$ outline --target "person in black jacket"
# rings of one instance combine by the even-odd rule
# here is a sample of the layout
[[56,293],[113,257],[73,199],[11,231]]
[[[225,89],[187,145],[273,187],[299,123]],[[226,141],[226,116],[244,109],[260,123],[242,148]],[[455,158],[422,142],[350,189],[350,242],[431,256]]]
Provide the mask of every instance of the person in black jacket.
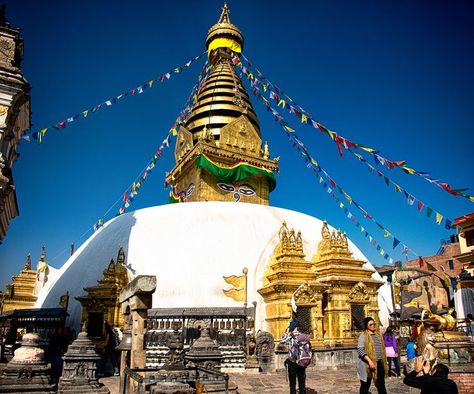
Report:
[[[436,364],[429,372],[429,364],[427,363],[423,364],[423,359],[419,357],[416,362],[415,370],[407,374],[404,379],[404,383],[409,386],[416,388],[421,389],[421,394],[458,394],[458,389],[456,384],[453,380],[448,379],[449,369],[445,364]],[[420,371],[424,371],[421,376],[416,376]]]

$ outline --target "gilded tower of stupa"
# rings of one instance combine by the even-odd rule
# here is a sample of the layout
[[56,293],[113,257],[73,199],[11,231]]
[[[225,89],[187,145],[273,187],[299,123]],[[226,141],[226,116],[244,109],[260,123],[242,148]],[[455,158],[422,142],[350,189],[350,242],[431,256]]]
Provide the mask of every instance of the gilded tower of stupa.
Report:
[[197,93],[197,97],[185,124],[180,127],[177,138],[175,153],[176,164],[165,180],[172,186],[176,196],[180,196],[180,201],[240,201],[268,205],[270,192],[275,188],[274,172],[278,169],[278,161],[270,159],[268,143],[262,144],[258,119],[241,80],[235,72],[232,61],[239,57],[245,40],[238,27],[231,23],[228,6],[224,5],[218,22],[210,28],[206,38],[210,71],[203,80]]

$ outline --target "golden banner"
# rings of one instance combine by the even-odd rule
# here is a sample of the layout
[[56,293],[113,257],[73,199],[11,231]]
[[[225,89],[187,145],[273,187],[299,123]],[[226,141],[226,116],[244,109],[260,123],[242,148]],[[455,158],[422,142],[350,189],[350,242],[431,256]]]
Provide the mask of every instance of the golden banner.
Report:
[[223,276],[223,278],[225,281],[227,283],[235,287],[236,288],[241,289],[245,288],[246,282],[245,280],[246,276],[245,275],[239,276],[234,275],[230,276]]
[[226,296],[231,298],[235,301],[240,302],[245,302],[246,294],[246,293],[245,289],[230,289],[228,290],[223,290],[223,292]]

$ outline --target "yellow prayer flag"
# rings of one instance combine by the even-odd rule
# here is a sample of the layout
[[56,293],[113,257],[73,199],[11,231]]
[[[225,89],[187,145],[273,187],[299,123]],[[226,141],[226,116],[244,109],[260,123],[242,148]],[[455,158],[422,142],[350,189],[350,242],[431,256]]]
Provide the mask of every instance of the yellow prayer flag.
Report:
[[173,136],[177,136],[178,133],[177,132],[176,128],[172,128],[170,131],[171,135]]
[[227,283],[235,287],[236,288],[241,289],[245,288],[245,280],[246,276],[245,275],[239,276],[231,275],[233,276],[223,276],[223,278],[225,281]]
[[281,99],[280,99],[278,103],[278,106],[280,106],[281,104],[282,108],[285,108],[286,104],[285,100]]
[[385,230],[384,233],[384,237],[386,238],[390,236],[391,235],[389,231]]
[[448,275],[445,272],[444,276],[443,281],[446,287],[449,288],[451,287],[451,282]]
[[380,251],[381,256],[382,255],[386,254],[385,253],[385,252],[382,248]]
[[443,215],[442,215],[437,212],[436,213],[436,223],[439,225],[441,222],[443,218]]
[[245,298],[246,293],[245,289],[230,289],[228,290],[223,290],[223,292],[226,296],[231,298],[235,301],[240,302],[245,302]]
[[348,194],[344,193],[346,199],[348,200],[349,204],[352,204],[352,199]]
[[360,146],[359,146],[360,148],[366,151],[371,153],[375,151],[374,149],[366,147]]
[[310,158],[311,163],[316,166],[318,166],[318,164],[316,160],[312,158]]
[[364,232],[365,228],[361,226],[360,228],[361,232]]
[[399,185],[395,183],[394,182],[395,191],[397,192],[401,192],[401,189]]
[[341,202],[340,201],[339,207],[342,209],[344,206],[345,205]]
[[148,82],[150,88],[153,86],[154,80],[150,80],[149,83]]
[[285,125],[284,127],[286,131],[291,132],[295,132],[295,130],[291,128],[290,127]]
[[308,119],[306,115],[304,114],[302,114],[301,117],[301,122],[304,124],[306,124]]
[[474,202],[474,196],[469,196],[469,200],[472,202]]
[[416,171],[414,169],[404,166],[400,167],[405,171],[409,173],[410,174],[414,174]]
[[337,135],[337,133],[328,129],[327,130],[327,131],[331,138],[334,140],[335,136]]
[[319,179],[319,183],[323,183],[324,180],[321,176]]
[[45,128],[40,131],[40,132],[43,137],[45,136],[47,129],[48,128]]
[[359,160],[363,160],[363,156],[359,154],[354,152],[354,154]]

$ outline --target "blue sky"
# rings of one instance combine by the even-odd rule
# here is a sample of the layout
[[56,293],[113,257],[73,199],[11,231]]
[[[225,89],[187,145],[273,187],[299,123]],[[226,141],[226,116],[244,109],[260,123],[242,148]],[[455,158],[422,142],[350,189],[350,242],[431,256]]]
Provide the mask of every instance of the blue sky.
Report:
[[[244,53],[269,78],[326,126],[351,140],[379,150],[385,158],[408,161],[409,165],[457,187],[469,187],[474,194],[473,158],[474,56],[474,6],[472,2],[424,1],[241,1],[229,1],[232,22],[239,26],[245,37]],[[7,16],[12,25],[21,28],[26,47],[22,71],[31,84],[32,131],[44,128],[157,77],[203,52],[206,32],[219,16],[221,1],[84,1],[80,2],[7,0]],[[115,203],[151,158],[180,111],[202,68],[203,60],[160,85],[75,122],[62,131],[49,130],[43,145],[23,141],[18,148],[20,156],[13,169],[21,215],[13,220],[0,250],[1,288],[22,267],[28,252],[36,263],[44,243],[51,266],[60,267],[67,258],[71,241],[78,247],[94,223]],[[380,223],[416,253],[424,256],[436,253],[440,240],[452,234],[413,206],[347,152],[341,158],[334,143],[319,131],[299,124],[297,119],[282,111],[312,155],[340,185]],[[297,210],[321,218],[344,230],[375,265],[386,263],[319,183],[260,102],[253,102],[261,123],[262,138],[268,141],[272,156],[281,156],[277,188],[271,195],[271,205]],[[381,167],[386,176],[449,219],[474,211],[474,204],[463,198],[454,197],[417,177]],[[164,189],[164,172],[173,168],[173,149],[166,149],[129,210],[167,203],[169,191]],[[372,222],[366,222],[355,208],[351,209],[361,223],[394,259],[402,258],[400,245],[393,251],[392,244]],[[119,210],[116,204],[107,218]]]

